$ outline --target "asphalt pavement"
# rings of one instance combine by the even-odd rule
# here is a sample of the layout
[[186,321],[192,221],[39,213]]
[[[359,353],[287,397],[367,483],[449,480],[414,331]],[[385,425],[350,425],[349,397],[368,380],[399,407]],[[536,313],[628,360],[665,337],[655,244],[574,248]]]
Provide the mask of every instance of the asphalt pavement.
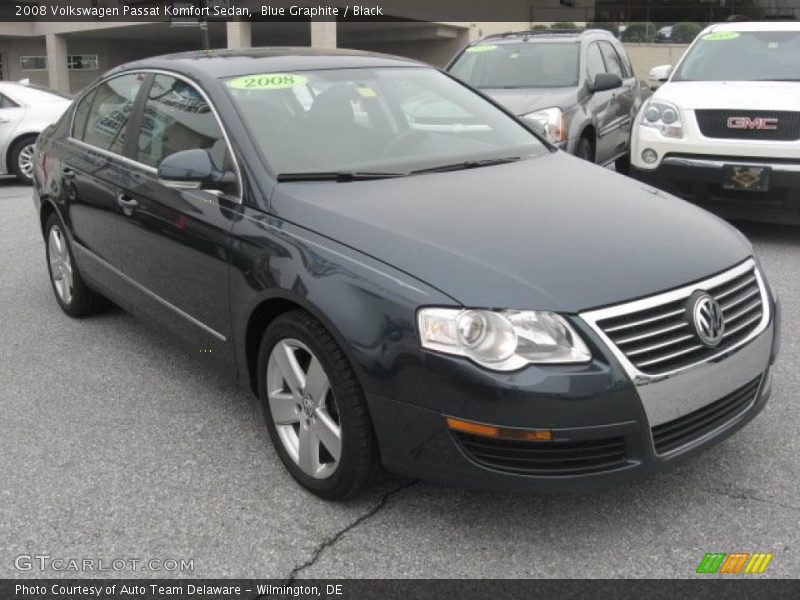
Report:
[[[206,368],[156,332],[119,309],[86,320],[71,320],[58,309],[47,278],[43,243],[29,188],[0,180],[0,552],[0,577],[68,577],[78,572],[37,568],[54,559],[142,561],[133,569],[82,572],[81,576],[203,577],[691,577],[706,552],[774,552],[764,577],[797,577],[800,572],[800,442],[800,227],[738,224],[754,242],[768,277],[783,301],[782,353],[775,374],[773,396],[763,412],[741,432],[700,456],[656,476],[618,489],[571,495],[542,496],[463,491],[389,477],[364,497],[346,504],[326,503],[302,491],[284,470],[271,447],[256,398]],[[146,566],[149,560],[192,560],[193,570],[165,570],[174,564]]]

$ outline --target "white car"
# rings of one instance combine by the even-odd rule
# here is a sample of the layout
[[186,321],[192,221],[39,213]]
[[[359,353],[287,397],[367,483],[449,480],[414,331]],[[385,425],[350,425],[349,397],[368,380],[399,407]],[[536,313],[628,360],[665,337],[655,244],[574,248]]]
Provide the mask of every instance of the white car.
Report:
[[653,185],[713,210],[724,217],[800,224],[800,22],[736,22],[711,26],[700,33],[674,69],[667,66],[656,67],[650,74],[651,80],[665,81],[642,107],[635,120],[631,146],[632,175]]
[[71,102],[69,98],[58,94],[50,90],[22,82],[0,82],[0,175],[13,174],[23,183],[28,184],[32,183],[34,149],[37,137],[44,129],[59,119]]

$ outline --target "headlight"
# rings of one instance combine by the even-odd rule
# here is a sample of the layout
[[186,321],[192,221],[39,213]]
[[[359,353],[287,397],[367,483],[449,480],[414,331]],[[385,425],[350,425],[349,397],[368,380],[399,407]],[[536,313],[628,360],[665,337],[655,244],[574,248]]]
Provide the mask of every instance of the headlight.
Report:
[[566,141],[567,135],[563,112],[559,108],[555,107],[530,113],[522,116],[523,119],[533,124],[538,132],[539,131],[545,136],[547,140],[553,143]]
[[581,338],[568,321],[559,315],[548,311],[498,311],[471,309],[423,308],[418,312],[418,323],[422,346],[429,349],[469,358],[480,365],[493,370],[502,371],[516,370],[530,363],[565,364],[589,362],[591,353]]
[[650,127],[658,129],[664,136],[674,138],[681,138],[683,134],[679,110],[676,106],[670,103],[662,101],[649,101],[644,108],[643,116],[641,120],[641,126]]

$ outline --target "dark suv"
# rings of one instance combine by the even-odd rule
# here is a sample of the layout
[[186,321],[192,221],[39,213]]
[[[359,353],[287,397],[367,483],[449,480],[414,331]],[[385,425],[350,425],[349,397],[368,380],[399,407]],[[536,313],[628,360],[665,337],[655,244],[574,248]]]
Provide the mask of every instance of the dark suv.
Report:
[[489,36],[463,49],[446,68],[453,75],[483,92],[531,124],[550,141],[562,149],[590,161],[605,165],[615,162],[618,170],[628,171],[631,124],[642,102],[642,92],[622,44],[606,30],[558,30],[511,32]]

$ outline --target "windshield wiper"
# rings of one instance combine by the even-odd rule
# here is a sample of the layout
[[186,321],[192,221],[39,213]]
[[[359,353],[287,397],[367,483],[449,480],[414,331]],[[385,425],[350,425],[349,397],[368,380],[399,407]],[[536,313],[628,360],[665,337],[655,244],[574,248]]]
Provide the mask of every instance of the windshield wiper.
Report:
[[277,175],[277,182],[284,182],[319,181],[330,181],[343,182],[371,180],[402,177],[406,176],[406,173],[391,172],[347,171],[334,171],[332,172],[307,172],[285,173]]
[[412,171],[411,174],[418,174],[435,173],[471,169],[508,163],[518,161],[522,157],[516,156],[512,157],[495,158],[489,159],[471,160]]

